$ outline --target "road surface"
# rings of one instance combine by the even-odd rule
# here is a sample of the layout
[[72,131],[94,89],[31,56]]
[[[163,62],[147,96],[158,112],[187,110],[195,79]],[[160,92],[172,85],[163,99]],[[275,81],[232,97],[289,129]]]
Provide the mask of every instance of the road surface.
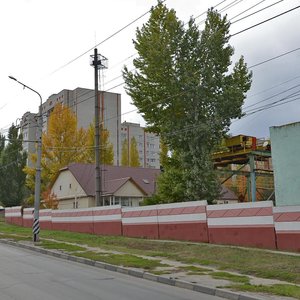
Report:
[[0,244],[0,299],[3,300],[68,300],[133,300],[197,300],[221,300],[222,298],[199,293],[130,276],[60,259],[22,249]]

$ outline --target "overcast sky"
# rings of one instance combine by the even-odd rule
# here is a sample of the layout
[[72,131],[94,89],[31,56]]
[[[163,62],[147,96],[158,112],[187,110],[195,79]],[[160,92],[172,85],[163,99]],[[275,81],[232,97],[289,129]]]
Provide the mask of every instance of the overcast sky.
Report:
[[[1,95],[0,102],[0,133],[6,133],[11,124],[16,122],[27,111],[38,112],[39,97],[7,77],[11,75],[39,92],[45,102],[50,95],[58,93],[64,89],[74,89],[78,87],[93,88],[93,69],[89,64],[89,56],[93,54],[93,47],[148,11],[158,1],[154,0],[112,0],[108,1],[90,0],[2,0],[0,4],[1,51],[0,72]],[[269,127],[300,121],[300,58],[300,41],[299,33],[300,25],[300,9],[296,9],[265,23],[232,37],[229,43],[235,48],[234,63],[242,54],[253,72],[253,83],[244,106],[248,113],[270,103],[281,104],[286,101],[291,102],[247,116],[241,120],[233,121],[230,133],[252,135],[258,137],[269,137]],[[300,0],[224,0],[201,1],[197,0],[165,0],[166,7],[175,9],[180,20],[187,21],[190,16],[197,17],[213,5],[233,22],[230,31],[233,35],[242,30],[298,6]],[[135,37],[135,30],[148,20],[149,13],[136,22],[97,47],[99,52],[108,58],[109,67],[103,74],[102,90],[119,93],[122,97],[122,120],[145,124],[132,105],[130,99],[125,92],[122,84],[121,69],[125,63],[131,69],[133,56],[136,52],[131,42]],[[254,65],[293,50],[294,52],[255,67]],[[202,30],[205,14],[195,19]],[[242,20],[237,20],[273,4],[273,6]]]

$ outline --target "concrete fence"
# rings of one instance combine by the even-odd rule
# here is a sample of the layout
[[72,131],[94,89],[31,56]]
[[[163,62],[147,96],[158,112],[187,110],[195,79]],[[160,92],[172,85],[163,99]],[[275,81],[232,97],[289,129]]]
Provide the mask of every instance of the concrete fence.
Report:
[[[295,251],[300,251],[300,206],[273,207],[272,201],[265,201],[253,203],[224,204],[220,205],[207,205],[207,201],[196,201],[139,207],[122,207],[118,205],[114,206],[87,208],[87,209],[51,210],[40,210],[40,221],[41,229],[48,229],[87,233],[101,235],[136,237],[156,239],[177,240],[244,246]],[[5,209],[5,219],[7,223],[28,227],[32,227],[33,217],[33,208],[10,207]]]
[[273,205],[271,201],[262,201],[264,202],[247,203],[229,204],[215,205],[207,206],[208,229],[209,235],[209,240],[211,243],[236,245],[245,246],[253,246],[263,248],[276,249],[276,237],[273,216]]
[[281,250],[285,250],[300,251],[300,206],[287,206],[283,207],[274,207],[273,209],[275,226],[277,241],[277,248]]

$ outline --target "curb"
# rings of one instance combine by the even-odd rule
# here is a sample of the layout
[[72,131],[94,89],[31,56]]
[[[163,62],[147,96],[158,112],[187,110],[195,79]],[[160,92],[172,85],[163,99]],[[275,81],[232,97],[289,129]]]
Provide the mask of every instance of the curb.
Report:
[[265,300],[262,298],[260,298],[237,293],[230,291],[218,288],[213,288],[197,284],[190,283],[185,281],[177,280],[170,278],[163,277],[141,271],[138,271],[101,262],[79,257],[74,256],[64,253],[60,253],[53,251],[37,247],[16,242],[10,240],[0,239],[0,243],[25,249],[33,251],[58,258],[67,260],[111,271],[120,273],[139,278],[173,286],[186,289],[191,290],[202,293],[212,295],[231,300]]

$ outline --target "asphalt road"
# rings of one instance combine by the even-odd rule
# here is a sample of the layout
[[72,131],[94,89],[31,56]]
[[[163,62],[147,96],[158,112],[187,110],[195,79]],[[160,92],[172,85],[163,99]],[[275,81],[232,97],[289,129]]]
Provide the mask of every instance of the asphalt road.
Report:
[[22,249],[0,244],[0,299],[3,300],[66,300],[70,299],[75,300],[92,300],[96,299],[111,300],[135,300],[139,299],[146,300],[195,300],[222,300],[219,297],[207,295],[192,291],[162,284],[110,271],[76,263],[48,256]]

